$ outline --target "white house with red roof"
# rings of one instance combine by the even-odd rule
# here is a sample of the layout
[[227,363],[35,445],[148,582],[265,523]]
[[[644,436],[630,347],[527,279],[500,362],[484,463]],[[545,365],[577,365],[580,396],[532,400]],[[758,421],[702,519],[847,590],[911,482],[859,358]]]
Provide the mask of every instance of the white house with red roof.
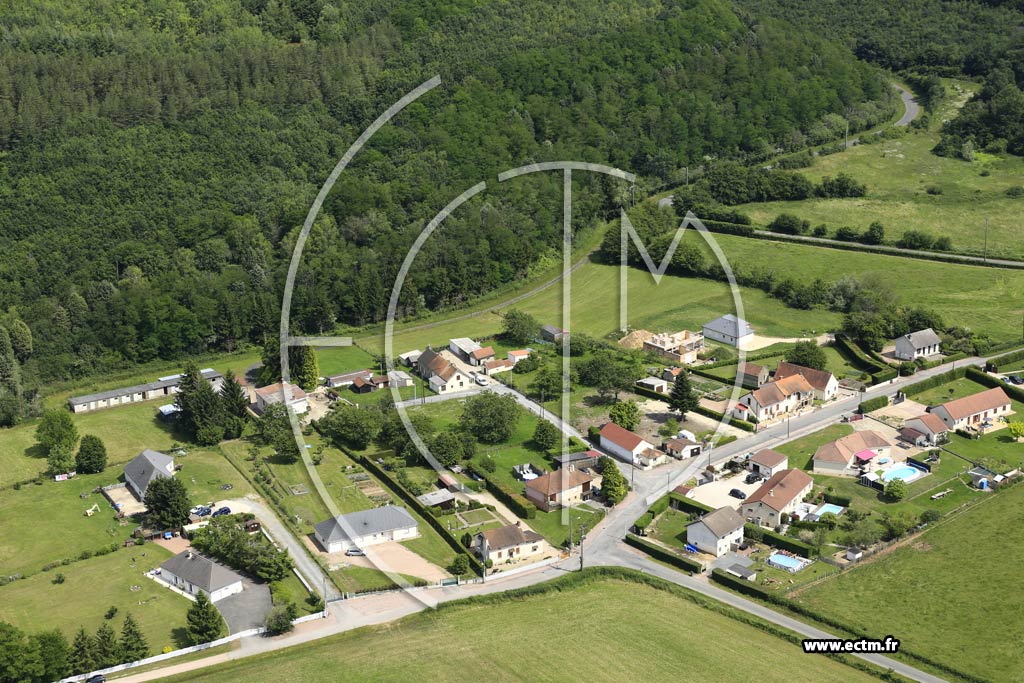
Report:
[[507,359],[511,362],[513,366],[531,355],[531,350],[527,349],[520,349],[518,350],[511,350],[507,352]]
[[259,414],[263,414],[267,407],[273,404],[282,403],[297,415],[306,413],[309,408],[306,392],[299,387],[289,383],[278,382],[255,390],[256,400],[256,410]]
[[740,512],[744,518],[759,525],[773,527],[779,525],[783,514],[792,514],[803,499],[813,488],[813,479],[804,471],[797,469],[786,469],[778,472],[765,482],[740,505]]
[[997,387],[985,391],[945,403],[933,409],[932,413],[938,416],[945,424],[949,428],[954,430],[975,427],[995,418],[1005,416],[1011,413],[1011,401],[1002,388]]
[[608,422],[600,430],[600,443],[602,448],[619,459],[645,469],[665,462],[665,454],[644,438],[612,422]]
[[802,376],[812,386],[814,395],[817,400],[828,401],[836,397],[839,386],[838,380],[832,373],[824,370],[819,370],[782,361],[775,370],[774,379],[778,380],[797,375]]
[[904,421],[904,429],[909,429],[913,430],[922,436],[925,444],[930,445],[938,445],[947,441],[949,429],[940,417],[933,413],[925,413],[921,415]]

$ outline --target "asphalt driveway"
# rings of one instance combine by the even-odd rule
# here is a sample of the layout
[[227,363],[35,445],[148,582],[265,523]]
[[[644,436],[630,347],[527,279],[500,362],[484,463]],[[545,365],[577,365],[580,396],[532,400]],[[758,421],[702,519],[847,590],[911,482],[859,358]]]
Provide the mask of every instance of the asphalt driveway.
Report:
[[243,578],[243,592],[219,600],[215,604],[228,626],[229,633],[235,633],[264,625],[266,618],[272,607],[269,585],[264,583],[258,583],[248,578]]

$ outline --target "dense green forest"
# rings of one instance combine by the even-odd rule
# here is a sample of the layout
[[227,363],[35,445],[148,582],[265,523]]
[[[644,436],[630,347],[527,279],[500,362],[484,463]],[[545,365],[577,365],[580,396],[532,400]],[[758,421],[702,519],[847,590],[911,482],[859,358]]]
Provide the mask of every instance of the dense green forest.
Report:
[[[438,72],[445,82],[380,132],[334,188],[306,249],[293,311],[295,332],[317,333],[381,320],[396,269],[418,231],[453,195],[501,170],[528,162],[565,158],[601,161],[636,171],[644,189],[672,182],[686,165],[718,158],[755,160],[803,144],[845,114],[855,129],[877,124],[895,111],[883,74],[809,31],[735,13],[723,0],[627,0],[566,3],[452,0],[365,3],[336,0],[94,0],[79,3],[33,0],[5,4],[0,35],[0,257],[0,309],[29,326],[35,343],[19,377],[25,397],[42,382],[91,374],[124,364],[258,343],[275,330],[283,278],[297,228],[329,170],[365,125],[402,94]],[[404,315],[450,307],[517,278],[552,254],[559,241],[560,189],[557,179],[538,176],[503,184],[448,222],[418,259],[402,301]],[[574,206],[578,227],[614,213],[630,193],[611,181],[580,176]]]

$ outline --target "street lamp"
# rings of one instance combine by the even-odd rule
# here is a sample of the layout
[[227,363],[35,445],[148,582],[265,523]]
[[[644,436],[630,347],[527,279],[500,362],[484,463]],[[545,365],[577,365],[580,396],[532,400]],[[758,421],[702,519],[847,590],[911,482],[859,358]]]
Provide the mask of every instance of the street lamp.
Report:
[[583,543],[585,536],[585,525],[580,523],[580,541],[579,545],[580,549],[580,570],[582,573],[584,566],[584,547]]

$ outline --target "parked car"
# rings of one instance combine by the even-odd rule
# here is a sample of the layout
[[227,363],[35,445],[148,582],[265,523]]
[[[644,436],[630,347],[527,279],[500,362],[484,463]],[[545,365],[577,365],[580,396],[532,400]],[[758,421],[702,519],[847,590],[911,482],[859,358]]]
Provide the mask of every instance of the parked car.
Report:
[[746,484],[751,484],[755,483],[761,479],[761,475],[757,473],[751,472],[746,476],[745,481]]
[[210,516],[212,512],[211,508],[203,506],[196,510],[194,514],[200,517]]
[[475,377],[475,381],[477,385],[483,386],[487,386],[488,382],[487,378],[485,376],[477,374]]
[[746,500],[747,494],[742,491],[738,489],[734,488],[729,493],[729,495],[740,500]]
[[1006,378],[1013,384],[1016,385],[1020,385],[1024,384],[1024,379],[1018,375],[1014,374],[1015,375],[1010,375]]
[[212,516],[215,517],[227,515],[231,514],[230,507],[225,506],[218,509],[212,513]]
[[106,679],[104,675],[100,674],[96,674],[86,679],[85,683],[105,683]]
[[362,549],[353,547],[346,550],[345,553],[346,556],[365,556],[365,552]]

